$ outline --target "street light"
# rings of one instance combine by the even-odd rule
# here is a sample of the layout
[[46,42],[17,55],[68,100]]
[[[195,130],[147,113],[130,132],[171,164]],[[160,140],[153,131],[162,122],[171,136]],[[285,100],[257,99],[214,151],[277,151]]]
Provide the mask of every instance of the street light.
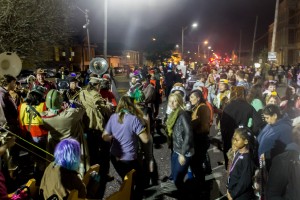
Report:
[[[184,60],[184,32],[188,27],[187,25],[186,27],[182,27],[182,43],[181,50],[182,60]],[[199,25],[197,23],[193,23],[191,26],[193,28],[195,28]]]
[[[200,57],[200,45],[202,44],[198,44],[198,57]],[[209,43],[206,39],[203,43],[205,46]],[[203,51],[204,55],[204,59],[206,56],[206,51],[204,47],[204,53]]]
[[88,46],[88,56],[89,60],[91,60],[91,56],[90,45],[89,28],[90,21],[88,16],[88,12],[89,12],[87,9],[83,10],[79,7],[77,5],[77,9],[78,9],[83,13],[85,14],[86,22],[87,23],[83,25],[83,28],[87,30],[87,34]]

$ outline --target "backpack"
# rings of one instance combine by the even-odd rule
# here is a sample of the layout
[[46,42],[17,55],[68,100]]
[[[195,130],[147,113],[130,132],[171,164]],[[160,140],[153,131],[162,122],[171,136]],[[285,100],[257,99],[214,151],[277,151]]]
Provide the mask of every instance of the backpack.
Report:
[[211,103],[209,103],[207,99],[208,95],[208,89],[206,87],[202,86],[201,85],[201,89],[204,100],[205,98],[205,103],[208,107],[210,111],[210,125],[214,124],[213,123],[214,111],[213,105],[212,107]]

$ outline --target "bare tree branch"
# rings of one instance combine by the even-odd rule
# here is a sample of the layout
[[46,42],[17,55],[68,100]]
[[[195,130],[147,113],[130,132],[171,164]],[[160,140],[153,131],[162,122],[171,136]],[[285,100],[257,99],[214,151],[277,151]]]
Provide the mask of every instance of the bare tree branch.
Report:
[[71,37],[70,35],[72,28],[71,26],[72,14],[75,8],[76,0],[24,0],[20,1],[0,0],[0,53],[6,51],[13,51],[18,53],[22,58],[29,59],[25,61],[34,63],[43,61],[47,56],[47,51],[43,51],[46,49],[49,50],[49,46],[68,44]]

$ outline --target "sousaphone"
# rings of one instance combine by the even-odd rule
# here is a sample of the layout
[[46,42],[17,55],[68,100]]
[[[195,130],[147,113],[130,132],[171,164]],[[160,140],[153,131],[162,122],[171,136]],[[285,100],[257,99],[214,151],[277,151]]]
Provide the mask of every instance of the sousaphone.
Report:
[[92,73],[96,74],[100,77],[106,72],[108,68],[108,64],[106,60],[104,58],[96,57],[97,58],[93,58],[90,62],[89,68]]
[[3,75],[7,74],[11,75],[15,77],[18,76],[21,71],[22,67],[22,62],[18,55],[15,53],[9,52],[5,52],[0,54],[0,74]]

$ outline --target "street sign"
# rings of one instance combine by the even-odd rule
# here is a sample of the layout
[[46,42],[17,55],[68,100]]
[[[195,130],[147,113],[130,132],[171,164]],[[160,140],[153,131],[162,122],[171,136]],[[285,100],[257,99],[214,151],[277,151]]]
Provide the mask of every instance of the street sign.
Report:
[[271,61],[276,61],[277,59],[277,52],[268,52],[268,60]]

